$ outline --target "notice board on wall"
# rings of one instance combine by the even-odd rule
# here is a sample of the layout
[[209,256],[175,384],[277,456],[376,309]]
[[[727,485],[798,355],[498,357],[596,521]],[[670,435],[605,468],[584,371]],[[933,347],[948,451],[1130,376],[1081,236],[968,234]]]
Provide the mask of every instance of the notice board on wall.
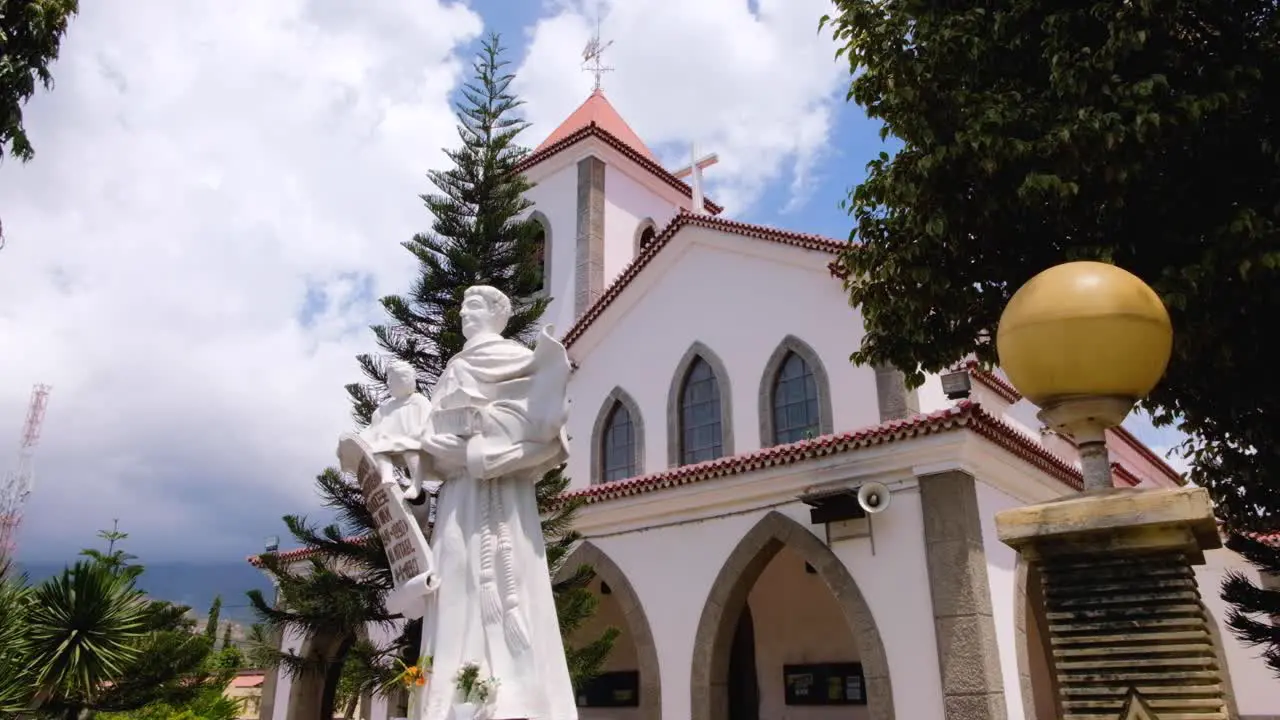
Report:
[[577,697],[577,706],[589,708],[608,708],[635,707],[639,705],[640,680],[638,671],[617,671],[603,673],[587,681]]
[[835,705],[865,705],[867,701],[865,683],[861,663],[824,663],[797,665],[783,665],[785,705],[808,706]]

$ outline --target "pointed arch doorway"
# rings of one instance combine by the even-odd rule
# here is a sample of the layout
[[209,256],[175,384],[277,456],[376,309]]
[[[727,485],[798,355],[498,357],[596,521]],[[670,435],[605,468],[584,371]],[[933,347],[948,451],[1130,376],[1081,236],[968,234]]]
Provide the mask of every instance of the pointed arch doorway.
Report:
[[[625,715],[643,720],[661,720],[661,686],[657,653],[647,615],[631,583],[623,572],[606,553],[589,541],[583,540],[572,550],[556,573],[556,581],[568,579],[583,565],[589,566],[597,575],[590,585],[600,601],[590,623],[579,629],[588,640],[597,638],[604,627],[615,627],[621,632],[606,663],[606,671],[638,673],[638,698],[634,715]],[[580,716],[591,717],[596,711],[591,708],[580,708]]]
[[[894,720],[893,697],[884,647],[870,611],[852,576],[832,551],[803,525],[775,510],[762,518],[742,539],[722,566],[705,603],[695,636],[691,672],[691,720],[749,720],[774,714],[759,711],[767,703],[780,703],[779,688],[783,681],[779,648],[762,636],[766,629],[784,619],[777,614],[778,602],[754,591],[765,572],[802,574],[809,584],[827,593],[821,600],[830,607],[832,621],[824,632],[844,645],[840,649],[860,662],[867,701],[867,716],[872,720]],[[749,660],[761,682],[756,686],[760,696],[752,711],[751,681],[743,677],[749,672],[741,668]],[[746,635],[751,635],[752,650],[745,649]],[[750,632],[745,631],[744,612],[748,613]],[[831,661],[845,661],[848,657],[832,657]]]

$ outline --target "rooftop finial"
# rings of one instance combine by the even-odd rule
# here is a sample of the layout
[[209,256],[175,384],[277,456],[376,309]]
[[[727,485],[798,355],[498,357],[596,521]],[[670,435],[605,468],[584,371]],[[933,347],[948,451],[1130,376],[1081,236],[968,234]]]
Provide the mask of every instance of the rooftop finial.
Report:
[[583,69],[594,73],[594,91],[601,91],[601,81],[603,73],[614,70],[602,64],[602,54],[613,44],[613,40],[602,44],[600,32],[600,16],[597,8],[596,28],[595,33],[588,42],[583,52]]

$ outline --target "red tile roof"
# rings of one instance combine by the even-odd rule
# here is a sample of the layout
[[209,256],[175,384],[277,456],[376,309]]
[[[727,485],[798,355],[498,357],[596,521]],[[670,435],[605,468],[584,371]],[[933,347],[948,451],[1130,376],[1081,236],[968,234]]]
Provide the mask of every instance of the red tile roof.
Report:
[[656,163],[657,159],[640,138],[618,113],[604,95],[603,90],[597,89],[542,142],[535,151],[535,154],[571,136],[577,131],[594,124],[610,134],[642,156]]
[[[840,454],[887,443],[962,429],[967,429],[1015,455],[1077,490],[1084,488],[1081,475],[1078,470],[1023,433],[983,410],[977,403],[965,400],[950,408],[848,432],[824,436],[696,464],[683,466],[643,476],[599,484],[565,493],[563,497],[578,497],[590,504],[746,473],[761,469],[791,465],[808,459]],[[312,550],[302,548],[279,553],[281,560],[297,562],[311,556]],[[247,559],[253,566],[262,567],[258,555]],[[349,538],[349,542],[358,542],[362,538]]]
[[742,236],[775,242],[821,252],[838,253],[846,246],[846,242],[820,236],[790,231],[725,219],[718,217],[681,211],[655,237],[653,241],[634,258],[564,335],[563,342],[567,348],[580,339],[586,330],[670,241],[679,230],[686,226],[697,226]]
[[265,677],[262,673],[258,672],[251,674],[240,674],[233,678],[230,684],[231,688],[251,688],[260,687],[263,685]]
[[[296,549],[275,553],[280,560],[286,563],[291,563],[303,561],[313,556],[317,552],[310,548],[296,548]],[[247,558],[247,562],[255,567],[263,568],[264,566],[261,560],[262,555],[254,555]],[[343,539],[346,542],[353,543],[358,543],[363,541],[369,536],[354,536]]]
[[[1123,426],[1117,426],[1110,429],[1117,438],[1132,448],[1162,474],[1172,481],[1180,485],[1185,484],[1185,478],[1164,459],[1153,451]],[[972,377],[998,394],[1008,402],[1015,403],[1022,399],[1021,393],[1010,383],[998,374],[983,370],[976,360],[968,360],[965,365]]]
[[[685,196],[692,198],[692,188],[649,157],[636,150],[604,128],[593,122],[579,129],[549,145],[545,143],[514,167],[515,172],[525,172],[532,167],[580,142],[592,137],[598,138]],[[719,214],[724,209],[704,196],[704,209],[713,214]]]
[[971,359],[963,365],[972,378],[994,392],[1007,402],[1013,404],[1022,399],[1021,395],[1007,380],[995,373],[983,369],[977,361]]
[[[643,476],[594,485],[565,493],[564,497],[580,498],[591,504],[748,473],[753,471],[796,464],[809,459],[841,454],[888,443],[963,429],[971,431],[1077,490],[1084,488],[1080,471],[1034,440],[1002,420],[988,413],[977,403],[965,399],[950,408],[843,433],[838,433],[695,464],[678,467]],[[1117,462],[1111,466],[1117,479],[1131,486],[1138,485],[1139,479]],[[311,556],[312,551],[304,548],[278,553],[283,561],[299,561]],[[1261,537],[1267,541],[1280,543],[1280,533]],[[259,556],[248,557],[250,564],[261,567]],[[359,542],[362,538],[349,538],[349,542]]]
[[962,429],[970,430],[1078,490],[1083,488],[1081,472],[1039,444],[1003,421],[987,413],[976,403],[965,400],[948,409],[839,434],[834,434],[691,465],[683,466],[644,476],[599,484],[566,493],[564,497],[581,497],[590,504],[775,467],[790,465],[809,459],[834,455],[903,440]]

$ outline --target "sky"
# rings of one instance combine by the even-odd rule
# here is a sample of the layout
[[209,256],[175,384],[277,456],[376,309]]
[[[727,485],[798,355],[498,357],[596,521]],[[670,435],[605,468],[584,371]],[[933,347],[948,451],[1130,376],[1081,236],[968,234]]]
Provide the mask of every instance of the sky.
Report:
[[[7,238],[0,267],[0,471],[11,467],[32,383],[53,386],[19,551],[26,561],[66,560],[118,518],[133,552],[147,560],[234,560],[262,550],[264,536],[286,535],[279,518],[286,513],[320,514],[313,476],[333,462],[336,437],[352,426],[343,384],[361,379],[353,356],[376,350],[368,325],[383,319],[376,298],[407,289],[416,265],[399,244],[431,223],[417,196],[430,190],[425,171],[447,166],[442,148],[456,141],[452,103],[484,33],[501,32],[530,125],[521,141],[533,147],[589,95],[593,77],[580,69],[581,51],[600,18],[607,51],[604,88],[613,105],[669,168],[687,163],[692,146],[721,158],[705,175],[708,193],[736,219],[844,238],[852,224],[838,205],[882,148],[875,124],[845,98],[850,69],[834,58],[835,44],[816,27],[830,0],[474,0],[372,0],[356,4],[340,0],[107,0],[83,5],[63,44],[54,92],[41,92],[27,105],[25,122],[37,153],[33,162],[0,165],[0,206]],[[1161,451],[1178,440],[1138,419],[1132,429]]]

